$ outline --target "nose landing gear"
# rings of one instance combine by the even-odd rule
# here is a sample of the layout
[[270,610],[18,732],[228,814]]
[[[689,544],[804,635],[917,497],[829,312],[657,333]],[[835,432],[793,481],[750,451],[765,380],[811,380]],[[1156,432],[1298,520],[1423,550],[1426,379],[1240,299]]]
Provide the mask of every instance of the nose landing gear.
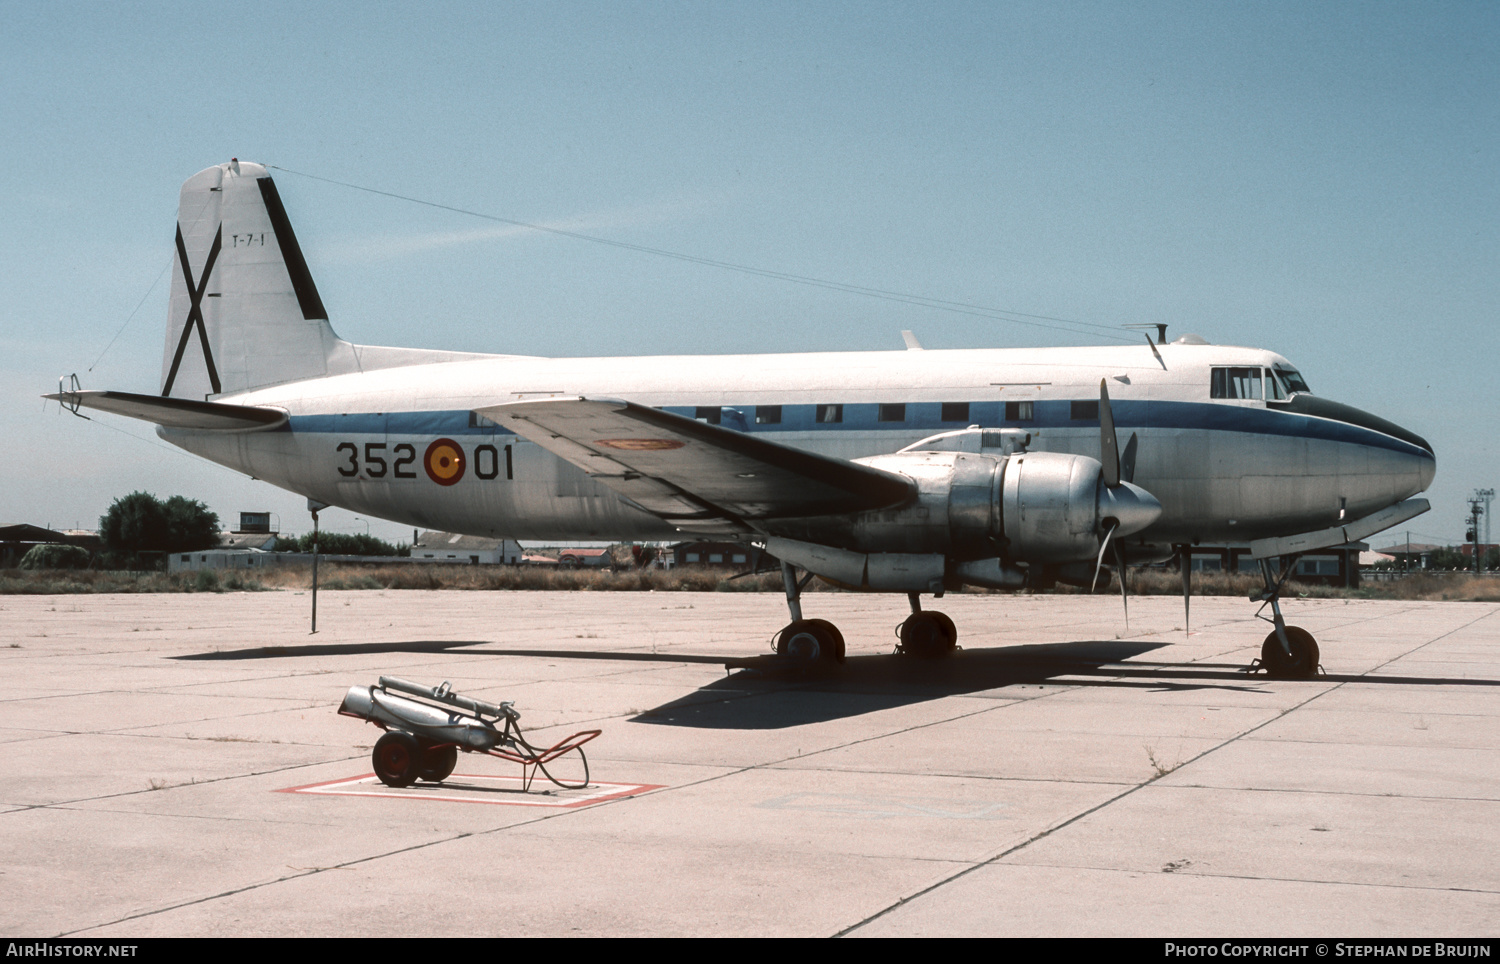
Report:
[[[1261,595],[1251,598],[1260,600],[1262,605],[1256,616],[1273,624],[1274,629],[1263,641],[1260,659],[1251,665],[1250,672],[1260,667],[1272,678],[1302,679],[1315,677],[1320,669],[1320,652],[1317,642],[1311,634],[1299,627],[1286,625],[1279,606],[1279,597],[1285,583],[1294,569],[1300,554],[1293,554],[1282,560],[1282,571],[1274,576],[1269,558],[1259,560],[1265,588]],[[1262,615],[1267,604],[1272,609],[1272,617],[1268,618]]]

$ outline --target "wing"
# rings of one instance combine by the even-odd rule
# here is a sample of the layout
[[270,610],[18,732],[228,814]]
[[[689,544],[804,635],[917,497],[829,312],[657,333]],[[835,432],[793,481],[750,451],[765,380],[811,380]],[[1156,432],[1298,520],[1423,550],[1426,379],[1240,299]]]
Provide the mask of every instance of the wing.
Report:
[[57,400],[76,414],[80,407],[113,413],[156,423],[168,428],[213,431],[257,431],[273,429],[285,424],[290,415],[278,407],[248,406],[111,391],[67,391],[42,396],[48,399]]
[[915,496],[915,484],[905,476],[843,460],[819,455],[626,401],[575,397],[517,402],[475,410],[576,466],[646,510],[684,528],[715,532],[755,532],[754,520],[845,514],[900,505]]

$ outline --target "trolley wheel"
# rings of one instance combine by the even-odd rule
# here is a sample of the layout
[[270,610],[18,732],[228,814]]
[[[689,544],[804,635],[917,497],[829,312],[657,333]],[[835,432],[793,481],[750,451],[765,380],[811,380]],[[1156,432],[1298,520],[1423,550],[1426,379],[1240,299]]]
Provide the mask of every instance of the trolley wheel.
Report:
[[417,779],[422,759],[422,749],[415,737],[403,732],[388,732],[377,741],[372,753],[372,763],[376,774],[383,784],[393,787],[407,787]]
[[441,782],[451,775],[456,765],[458,751],[456,746],[449,745],[445,746],[425,748],[418,771],[418,779],[430,782]]

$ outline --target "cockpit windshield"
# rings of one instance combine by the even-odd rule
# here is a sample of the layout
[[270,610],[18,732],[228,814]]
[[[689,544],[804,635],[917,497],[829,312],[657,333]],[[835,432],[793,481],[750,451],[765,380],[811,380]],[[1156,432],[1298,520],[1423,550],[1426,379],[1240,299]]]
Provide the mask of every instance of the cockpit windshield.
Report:
[[1304,379],[1295,369],[1282,365],[1277,365],[1273,368],[1249,367],[1216,367],[1211,369],[1210,397],[1216,399],[1230,399],[1284,401],[1289,399],[1293,393],[1310,391]]
[[1283,386],[1287,396],[1295,392],[1303,392],[1310,393],[1310,388],[1298,371],[1283,365],[1276,365],[1273,370],[1275,378]]

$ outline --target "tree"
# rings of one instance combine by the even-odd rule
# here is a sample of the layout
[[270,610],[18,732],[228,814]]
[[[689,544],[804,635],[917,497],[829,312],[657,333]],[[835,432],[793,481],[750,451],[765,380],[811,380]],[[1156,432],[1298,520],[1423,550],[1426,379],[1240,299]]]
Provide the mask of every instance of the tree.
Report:
[[19,569],[26,570],[68,569],[86,569],[91,561],[90,553],[81,547],[70,545],[44,544],[32,547],[19,562]]
[[[350,534],[322,532],[318,536],[318,546],[320,554],[339,555],[393,556],[407,555],[406,546],[395,545],[365,533]],[[313,551],[313,533],[306,533],[295,541],[295,551],[309,553]],[[287,540],[278,538],[277,550],[281,551]]]
[[210,548],[218,545],[219,519],[204,503],[174,495],[164,503],[150,493],[135,492],[114,501],[108,511],[100,520],[100,536],[106,548],[117,553],[137,554],[143,552],[184,552]]

